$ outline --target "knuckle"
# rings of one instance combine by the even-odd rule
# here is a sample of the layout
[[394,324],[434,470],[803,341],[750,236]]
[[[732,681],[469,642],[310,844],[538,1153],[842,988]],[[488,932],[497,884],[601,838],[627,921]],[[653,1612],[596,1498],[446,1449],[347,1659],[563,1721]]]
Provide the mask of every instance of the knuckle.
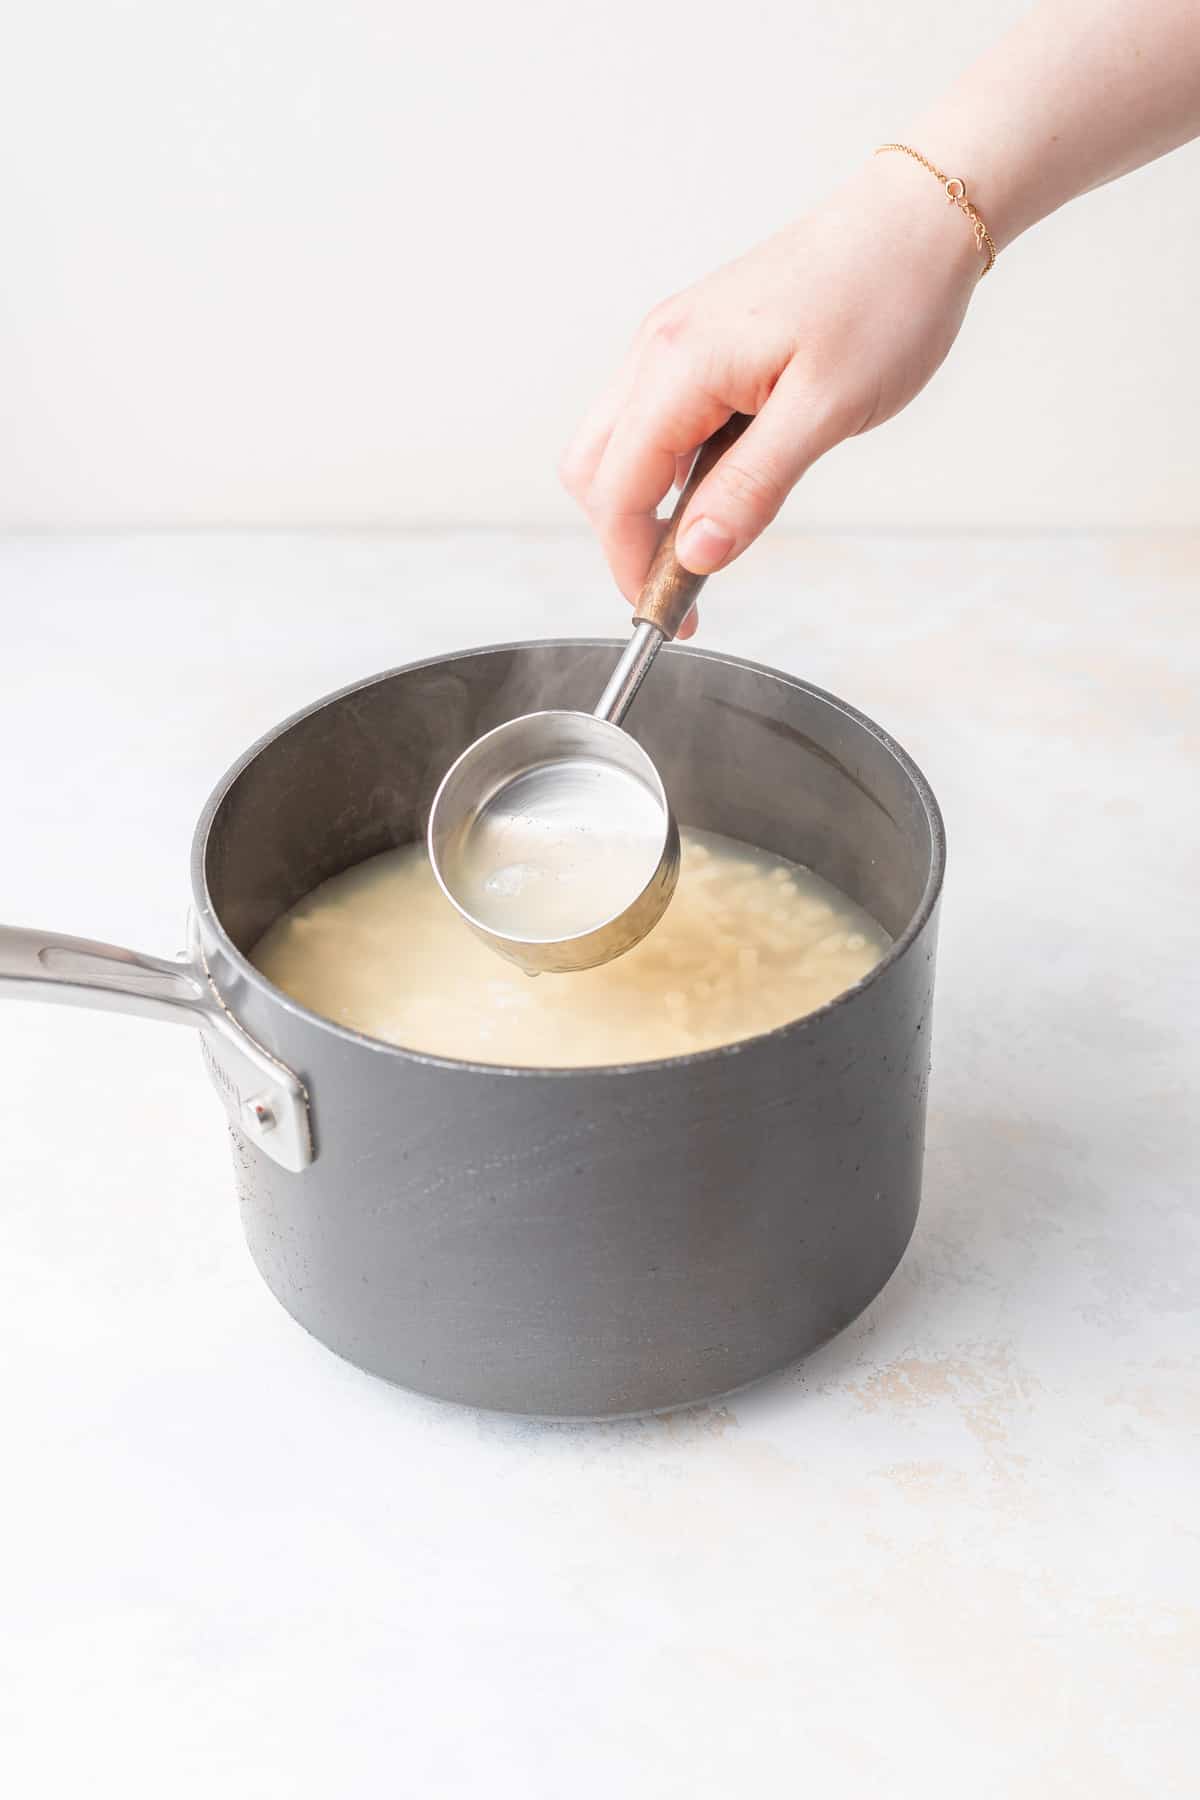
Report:
[[813,425],[820,437],[829,438],[850,435],[862,412],[864,403],[858,393],[843,384],[823,380],[814,383],[811,391],[810,410]]
[[786,486],[776,473],[766,468],[735,460],[724,463],[718,472],[723,495],[739,507],[756,512],[777,511],[786,496]]
[[689,319],[686,310],[672,297],[652,309],[643,322],[637,335],[640,347],[644,349],[665,349],[677,347],[688,335]]
[[828,369],[793,365],[789,387],[789,404],[799,427],[823,436],[849,435],[846,422],[856,417],[861,405],[857,390],[838,373],[831,373]]

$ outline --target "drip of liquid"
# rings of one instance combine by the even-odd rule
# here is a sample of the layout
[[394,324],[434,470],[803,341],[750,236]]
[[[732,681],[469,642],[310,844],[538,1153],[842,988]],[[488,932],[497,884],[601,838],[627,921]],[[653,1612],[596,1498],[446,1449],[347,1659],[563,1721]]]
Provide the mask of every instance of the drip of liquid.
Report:
[[[886,951],[891,940],[868,914],[809,870],[726,838],[689,830],[682,833],[682,865],[677,891],[660,923],[633,951],[596,969],[532,982],[473,936],[439,890],[422,844],[387,852],[323,883],[272,926],[251,955],[269,980],[311,1010],[369,1036],[429,1054],[513,1066],[569,1067],[646,1061],[716,1047],[775,1028],[817,1008],[864,977]],[[489,877],[533,858],[494,864]]]

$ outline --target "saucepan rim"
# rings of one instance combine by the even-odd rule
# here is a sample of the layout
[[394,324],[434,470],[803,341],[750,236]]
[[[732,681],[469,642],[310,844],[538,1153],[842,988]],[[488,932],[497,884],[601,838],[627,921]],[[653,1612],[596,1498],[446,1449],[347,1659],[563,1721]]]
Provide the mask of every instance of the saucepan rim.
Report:
[[946,864],[945,823],[931,786],[912,756],[878,723],[836,695],[785,671],[719,651],[673,644],[659,654],[720,664],[766,677],[822,701],[866,731],[899,763],[922,804],[931,836],[930,870],[920,899],[904,931],[864,978],[815,1010],[771,1029],[728,1045],[647,1061],[562,1067],[520,1066],[444,1057],[385,1042],[337,1023],[297,1002],[268,980],[234,944],[220,919],[208,885],[205,863],[209,836],[221,806],[237,780],[263,752],[306,719],[354,694],[424,668],[467,662],[471,658],[538,649],[623,649],[625,639],[556,637],[480,645],[424,658],[351,682],[296,711],[261,736],[226,770],[207,800],[195,828],[190,859],[192,893],[202,937],[216,938],[223,956],[241,978],[272,1003],[299,1019],[367,1051],[448,1071],[518,1078],[628,1077],[660,1071],[686,1070],[750,1052],[784,1036],[810,1031],[833,1012],[851,1004],[901,960],[929,922],[940,897]]

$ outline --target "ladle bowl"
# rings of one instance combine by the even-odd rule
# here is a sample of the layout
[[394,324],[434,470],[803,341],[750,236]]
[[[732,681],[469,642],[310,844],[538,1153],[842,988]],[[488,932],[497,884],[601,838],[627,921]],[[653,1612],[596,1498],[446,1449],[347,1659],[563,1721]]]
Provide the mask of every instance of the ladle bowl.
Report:
[[481,939],[530,974],[576,972],[612,959],[633,947],[658,922],[676,888],[680,859],[679,834],[662,781],[648,753],[617,725],[587,713],[561,710],[529,714],[498,726],[470,747],[448,772],[432,809],[428,840],[432,865],[442,889]]

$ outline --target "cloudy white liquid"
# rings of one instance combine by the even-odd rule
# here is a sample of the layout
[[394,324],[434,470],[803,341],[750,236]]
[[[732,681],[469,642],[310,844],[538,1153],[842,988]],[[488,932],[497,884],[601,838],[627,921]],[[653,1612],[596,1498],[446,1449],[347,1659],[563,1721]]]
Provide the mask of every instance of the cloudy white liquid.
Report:
[[775,1028],[820,1006],[860,980],[884,954],[891,940],[869,915],[819,877],[779,858],[714,834],[685,830],[679,887],[661,922],[633,951],[596,969],[530,980],[476,939],[439,890],[422,844],[387,852],[323,883],[275,924],[257,945],[251,959],[270,980],[310,1010],[370,1036],[438,1056],[519,1066],[568,1067],[653,1060],[723,1045]]
[[443,855],[443,868],[455,897],[472,917],[499,935],[555,941],[589,932],[628,909],[654,876],[662,854],[665,825],[661,804],[640,781],[604,762],[574,759],[569,763],[547,765],[509,783],[502,800],[481,812]]

